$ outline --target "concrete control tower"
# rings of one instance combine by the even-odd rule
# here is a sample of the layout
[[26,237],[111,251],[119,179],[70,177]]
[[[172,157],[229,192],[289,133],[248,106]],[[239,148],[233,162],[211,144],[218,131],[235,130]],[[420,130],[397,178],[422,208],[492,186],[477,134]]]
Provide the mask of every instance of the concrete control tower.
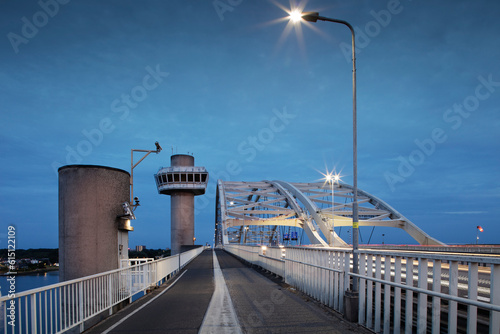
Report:
[[171,167],[161,168],[155,176],[158,192],[164,194],[171,196],[171,243],[172,255],[180,253],[182,246],[190,246],[194,245],[194,196],[204,194],[205,192],[208,180],[208,173],[204,167],[194,167],[194,157],[190,155],[179,154],[171,156]]

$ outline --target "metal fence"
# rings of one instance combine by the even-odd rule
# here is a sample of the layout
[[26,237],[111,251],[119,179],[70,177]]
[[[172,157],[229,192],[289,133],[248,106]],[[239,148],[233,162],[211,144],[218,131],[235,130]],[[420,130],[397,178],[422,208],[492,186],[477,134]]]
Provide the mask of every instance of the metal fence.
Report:
[[359,296],[358,323],[378,333],[442,333],[500,333],[500,257],[488,256],[464,256],[442,253],[428,253],[363,250],[359,251],[359,274],[351,274],[352,254],[349,249],[323,249],[292,247],[288,248],[226,245],[225,249],[231,253],[263,268],[283,277],[286,283],[339,312],[344,313],[344,294],[350,287],[351,280],[356,276],[359,280]]
[[83,332],[85,322],[97,316],[104,316],[113,314],[113,307],[131,298],[135,295],[162,283],[168,276],[174,274],[202,252],[204,248],[200,247],[183,253],[154,261],[146,262],[119,269],[22,292],[0,297],[0,313],[3,323],[3,333],[61,333],[71,329]]

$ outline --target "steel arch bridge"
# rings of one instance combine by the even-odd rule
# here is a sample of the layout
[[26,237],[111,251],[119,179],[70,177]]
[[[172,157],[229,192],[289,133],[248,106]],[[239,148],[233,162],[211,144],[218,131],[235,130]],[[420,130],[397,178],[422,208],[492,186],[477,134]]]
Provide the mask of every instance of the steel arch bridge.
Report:
[[[352,209],[353,187],[341,182],[334,185],[322,182],[306,183],[292,183],[281,181],[241,182],[225,181],[219,180],[217,186],[215,236],[215,244],[270,244],[282,242],[283,236],[280,236],[280,228],[284,227],[302,231],[306,234],[311,244],[340,247],[349,245],[338,236],[332,227],[352,226]],[[446,245],[431,237],[385,202],[378,198],[358,188],[358,202],[359,226],[380,226],[398,228],[404,230],[421,245]]]

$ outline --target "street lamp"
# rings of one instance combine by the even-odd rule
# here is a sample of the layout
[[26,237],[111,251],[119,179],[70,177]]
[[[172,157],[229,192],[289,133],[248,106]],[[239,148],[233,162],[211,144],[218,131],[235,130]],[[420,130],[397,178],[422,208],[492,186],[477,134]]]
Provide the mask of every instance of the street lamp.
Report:
[[[136,197],[136,204],[133,203],[133,171],[135,167],[147,157],[150,153],[154,153],[158,154],[162,149],[158,142],[155,142],[156,150],[145,150],[131,149],[131,158],[130,189],[131,187],[130,196],[130,206],[135,207],[139,205],[139,201]],[[138,162],[134,164],[134,152],[146,152],[146,153]]]
[[[352,78],[353,86],[352,90],[353,94],[353,224],[353,274],[359,274],[358,263],[358,256],[357,252],[359,247],[358,243],[359,235],[359,224],[357,196],[357,123],[356,100],[356,68],[355,45],[355,33],[353,27],[346,21],[319,16],[319,12],[307,12],[302,14],[302,19],[309,22],[325,21],[343,24],[350,29],[352,37],[352,63],[353,67],[352,72]],[[352,292],[357,295],[358,291],[358,280],[355,276],[353,279],[353,288]]]
[[290,12],[290,18],[293,23],[295,23],[299,22],[302,18],[302,13],[298,10],[294,10]]
[[331,241],[331,246],[335,246],[334,239],[335,234],[334,229],[335,225],[334,220],[334,205],[335,207],[334,200],[334,186],[336,181],[337,183],[340,179],[340,175],[338,174],[333,174],[333,172],[329,173],[327,172],[326,176],[325,177],[326,181],[330,183],[331,187],[332,199],[332,220]]

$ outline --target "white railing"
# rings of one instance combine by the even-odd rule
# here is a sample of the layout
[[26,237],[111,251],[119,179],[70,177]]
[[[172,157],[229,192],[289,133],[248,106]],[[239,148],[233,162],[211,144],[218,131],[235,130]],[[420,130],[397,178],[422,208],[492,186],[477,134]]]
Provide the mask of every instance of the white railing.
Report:
[[224,248],[226,250],[240,258],[250,263],[259,265],[258,264],[259,258],[259,252],[261,251],[261,247],[256,246],[236,245],[225,245]]
[[359,275],[350,273],[352,262],[352,254],[349,249],[324,249],[293,247],[287,248],[229,245],[225,245],[226,250],[254,264],[258,265],[283,277],[285,282],[339,312],[344,313],[344,292],[349,289],[352,276],[359,279],[359,311],[358,323],[376,332],[389,333],[411,332],[426,333],[440,333],[442,325],[447,333],[456,333],[459,325],[468,333],[476,333],[487,332],[496,334],[500,333],[500,257],[480,256],[460,256],[443,253],[427,253],[363,250],[359,251]]
[[151,262],[155,260],[154,258],[131,258],[127,259],[122,259],[120,262],[120,268],[124,268],[132,266],[139,264],[142,264],[147,262]]
[[143,263],[94,275],[68,281],[14,294],[0,297],[0,316],[3,321],[3,333],[61,333],[77,327],[81,333],[84,329],[85,322],[97,316],[112,315],[113,307],[127,300],[131,300],[132,296],[162,283],[168,276],[177,272],[203,251],[203,246],[183,253],[153,261]]

